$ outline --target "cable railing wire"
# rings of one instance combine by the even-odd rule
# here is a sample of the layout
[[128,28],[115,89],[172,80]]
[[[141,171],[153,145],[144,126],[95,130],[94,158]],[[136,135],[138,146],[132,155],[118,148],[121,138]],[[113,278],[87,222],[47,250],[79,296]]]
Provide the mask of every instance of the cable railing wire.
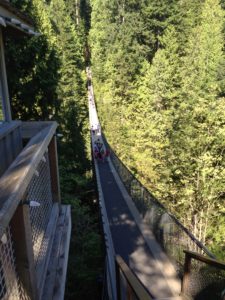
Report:
[[[118,157],[107,142],[104,136],[104,142],[107,148],[110,149],[110,158],[119,176],[136,207],[141,217],[143,222],[149,226],[158,242],[173,263],[178,275],[181,279],[183,278],[185,257],[184,250],[193,251],[211,258],[215,259],[215,256],[186,228],[180,222],[177,218],[167,211],[165,207],[152,195],[130,171]],[[206,264],[193,260],[191,270],[188,290],[186,295],[196,300],[222,300],[221,295],[225,290],[225,274],[224,270],[216,269]]]
[[[154,197],[130,171],[125,165],[119,158],[108,143],[104,136],[104,141],[107,146],[110,150],[110,154],[111,160],[123,183],[136,206],[140,214],[145,222],[148,222],[153,232],[156,236],[156,238],[165,249],[165,241],[164,239],[166,235],[168,242],[171,237],[170,235],[175,231],[176,231],[175,237],[178,239],[181,234],[180,241],[185,245],[187,249],[203,253],[212,258],[215,258],[214,254],[213,254],[197,239],[195,237],[175,216],[168,212],[164,206]],[[171,227],[175,228],[173,231]],[[185,237],[186,239],[186,245],[185,242]]]

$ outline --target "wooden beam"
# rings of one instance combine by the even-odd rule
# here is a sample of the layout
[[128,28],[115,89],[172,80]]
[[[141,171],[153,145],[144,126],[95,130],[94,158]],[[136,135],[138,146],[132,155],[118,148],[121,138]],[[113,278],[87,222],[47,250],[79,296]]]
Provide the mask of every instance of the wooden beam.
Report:
[[120,269],[118,259],[120,259],[119,255],[118,257],[117,255],[115,262],[116,278],[116,286],[117,296],[117,300],[121,300],[121,280]]
[[0,27],[0,95],[2,99],[3,111],[4,116],[4,120],[8,122],[12,120],[10,103],[9,98],[8,86],[7,79],[5,63],[4,47],[3,40],[2,30]]
[[31,230],[29,206],[27,205],[19,205],[11,221],[11,229],[15,252],[16,262],[16,267],[21,285],[23,290],[26,294],[29,299],[39,300],[38,293],[36,275],[34,264],[34,260],[33,251]]
[[12,121],[8,123],[3,123],[0,127],[0,139],[4,138],[5,137],[16,129],[20,127],[22,123],[21,121]]
[[60,214],[58,220],[51,254],[48,267],[43,294],[41,295],[41,299],[62,300],[64,299],[64,292],[66,280],[66,276],[68,259],[70,240],[71,230],[71,213],[70,206],[66,205],[62,205]]
[[22,141],[20,129],[21,122],[14,121],[7,123],[3,123],[0,127],[0,176],[3,174],[12,162],[22,149]]
[[53,200],[55,202],[61,203],[60,189],[59,176],[58,163],[57,144],[56,136],[53,136],[48,149],[50,168],[51,180],[51,184]]
[[190,280],[191,264],[191,257],[187,255],[185,255],[184,269],[184,273],[182,283],[181,292],[184,296],[186,292],[187,291],[188,291],[189,282]]
[[184,250],[185,256],[192,258],[207,264],[214,267],[224,270],[225,270],[225,263],[223,262],[218,261],[218,260],[207,257],[203,255],[199,254],[198,253],[187,250]]
[[184,273],[182,284],[182,289],[181,287],[182,294],[186,295],[185,294],[185,292],[188,291],[189,285],[190,276],[191,270],[191,260],[194,259],[201,262],[216,268],[223,270],[225,270],[225,263],[217,261],[216,259],[209,258],[205,256],[198,253],[187,250],[182,251],[185,253]]
[[0,238],[8,225],[12,217],[15,212],[18,205],[23,196],[32,177],[39,163],[47,149],[50,142],[55,132],[57,125],[54,121],[52,125],[47,127],[41,131],[35,136],[31,139],[27,145],[10,166],[9,168],[0,179]]
[[[64,297],[66,281],[67,269],[69,256],[70,240],[72,226],[71,221],[71,207],[68,205],[64,205],[62,210],[61,211],[61,216],[65,215],[64,216],[63,221],[63,232],[62,232],[60,244],[58,254],[58,263],[54,289],[53,300],[64,300]],[[62,226],[62,223],[59,223],[59,226]]]
[[25,14],[19,11],[16,7],[11,4],[9,0],[0,0],[0,15],[4,17],[8,17],[16,19],[23,23],[24,23],[29,26],[34,26],[34,23],[32,19]]
[[[118,254],[116,257],[116,264],[117,264],[119,269],[123,274],[126,280],[129,287],[127,291],[127,292],[130,298],[130,293],[132,289],[133,293],[137,298],[137,299],[144,300],[152,300],[152,298],[151,297],[142,284],[139,280],[130,269],[124,261]],[[117,277],[118,275],[119,274],[117,270]],[[120,278],[117,278],[117,282],[118,280]]]
[[47,241],[48,245],[48,248],[46,252],[45,259],[39,264],[38,265],[36,269],[37,273],[37,284],[40,295],[42,294],[44,284],[45,284],[46,275],[49,262],[53,245],[53,242],[56,231],[56,227],[59,215],[59,207],[57,203],[56,202],[53,206],[47,227],[43,238],[43,242]]

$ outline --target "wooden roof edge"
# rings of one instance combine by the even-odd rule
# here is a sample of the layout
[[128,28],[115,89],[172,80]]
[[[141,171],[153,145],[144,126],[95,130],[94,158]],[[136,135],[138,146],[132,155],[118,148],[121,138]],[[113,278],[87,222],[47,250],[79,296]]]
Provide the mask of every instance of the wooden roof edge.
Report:
[[25,22],[31,26],[34,27],[34,22],[31,17],[30,18],[27,14],[23,13],[20,11],[8,1],[6,0],[0,0],[0,6],[1,6],[9,11],[15,15],[15,17],[18,17]]

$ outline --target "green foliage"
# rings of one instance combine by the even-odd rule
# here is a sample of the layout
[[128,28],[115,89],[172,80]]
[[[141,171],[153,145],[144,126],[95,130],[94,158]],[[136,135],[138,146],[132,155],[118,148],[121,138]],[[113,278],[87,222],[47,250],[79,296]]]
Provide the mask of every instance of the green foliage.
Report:
[[[34,20],[36,29],[41,33],[41,37],[25,38],[16,41],[9,38],[6,42],[6,52],[9,88],[14,119],[29,120],[56,120],[59,125],[59,130],[64,136],[58,140],[60,171],[62,202],[71,205],[72,213],[72,234],[68,270],[67,285],[65,299],[99,299],[100,295],[96,277],[102,274],[103,262],[103,255],[101,233],[99,229],[98,210],[93,182],[90,178],[90,151],[89,147],[90,139],[88,132],[87,101],[85,82],[85,61],[83,56],[86,40],[87,25],[80,16],[80,24],[74,24],[74,1],[52,0],[45,1],[39,0],[14,0],[13,3],[23,11],[30,14]],[[81,1],[84,15],[86,1]]]
[[219,1],[210,0],[170,1],[143,1],[113,2],[92,0],[92,27],[90,33],[90,42],[92,50],[92,57],[94,84],[99,110],[107,137],[114,148],[130,169],[134,171],[144,183],[198,238],[221,255],[223,244],[223,212],[225,205],[224,190],[225,186],[224,175],[224,136],[225,132],[224,97],[224,25],[224,13]]
[[[64,203],[71,205],[72,215],[72,231],[70,247],[70,252],[68,266],[66,291],[65,292],[65,299],[82,299],[86,300],[93,299],[99,299],[101,292],[101,286],[98,286],[98,278],[102,276],[103,272],[103,254],[104,256],[101,234],[99,230],[99,223],[97,209],[97,205],[92,203],[96,196],[92,189],[92,192],[87,193],[88,186],[93,188],[93,184],[83,177],[75,176],[70,172],[70,176],[65,179],[63,174],[61,174],[62,181],[60,186],[64,187],[66,182],[67,187],[62,192]],[[76,193],[73,194],[71,188],[74,190],[73,182],[76,182]],[[83,203],[87,202],[86,198],[90,201],[89,205]],[[75,196],[79,194],[79,198]]]
[[87,143],[87,130],[88,126],[83,52],[85,40],[85,36],[81,38],[80,32],[84,32],[83,25],[77,28],[68,13],[66,5],[63,0],[54,0],[45,2],[38,0],[34,0],[31,2],[14,0],[14,4],[25,11],[30,13],[35,21],[36,30],[43,34],[39,37],[28,38],[26,37],[18,41],[7,40],[6,51],[8,76],[9,80],[9,87],[14,118],[25,120],[56,120],[59,124],[59,131],[64,134],[59,147],[60,154],[81,172],[85,172],[89,165],[87,158],[89,143]]

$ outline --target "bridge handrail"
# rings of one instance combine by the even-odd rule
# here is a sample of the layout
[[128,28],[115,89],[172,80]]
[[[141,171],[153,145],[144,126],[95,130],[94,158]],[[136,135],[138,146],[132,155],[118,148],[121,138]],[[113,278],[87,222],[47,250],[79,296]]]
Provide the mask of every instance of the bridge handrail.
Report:
[[0,188],[1,192],[0,199],[0,239],[3,234],[16,210],[20,202],[23,197],[26,190],[36,169],[48,147],[53,136],[55,132],[57,126],[56,122],[52,122],[51,125],[45,128],[32,138],[23,150],[17,157],[4,174],[0,179]]
[[[16,132],[16,140],[11,139],[9,150],[13,150],[14,143],[18,148],[14,156],[11,156],[11,162],[4,173],[0,178],[0,259],[1,263],[0,280],[0,286],[1,296],[5,299],[29,299],[37,299],[41,296],[46,277],[49,260],[52,248],[56,222],[59,214],[60,200],[57,169],[58,167],[57,160],[56,139],[55,134],[57,126],[57,122],[29,122],[29,125],[21,122],[19,128],[20,132]],[[17,127],[18,123],[13,122],[7,126],[8,134],[11,135]],[[24,130],[20,128],[24,126],[26,133],[24,137]],[[26,147],[20,147],[24,141]],[[8,138],[5,134],[4,138]]]
[[[104,141],[104,142],[110,150],[111,155],[111,159],[113,155],[119,162],[122,167],[128,171],[130,175],[142,188],[150,197],[152,202],[153,202],[158,206],[166,213],[167,213],[174,222],[186,233],[197,246],[201,248],[201,250],[211,258],[215,259],[215,255],[208,250],[189,230],[173,215],[169,212],[167,210],[164,205],[160,203],[150,191],[145,187],[143,185],[140,181],[140,180],[136,178],[134,174],[132,174],[130,170],[127,167],[117,155],[110,145],[107,141],[104,135],[102,134]],[[119,176],[123,182],[123,178],[122,178],[120,173],[118,171]],[[112,161],[113,163],[115,167],[116,167],[113,160]],[[125,184],[126,190],[127,188]]]
[[225,263],[219,261],[215,259],[209,258],[205,256],[195,252],[187,250],[184,250],[184,252],[187,258],[190,259],[195,259],[202,262],[214,267],[219,268],[225,270]]
[[[208,277],[212,276],[209,271],[212,270],[217,270],[216,277],[212,282],[216,282],[218,288],[213,287],[209,285],[209,290],[205,292],[208,296],[210,300],[212,295],[213,299],[224,299],[224,279],[225,263],[216,260],[205,256],[195,252],[187,250],[184,250],[185,256],[184,268],[184,272],[181,289],[182,295],[193,296],[193,277],[196,282],[196,274],[195,276],[196,271],[201,273],[200,269],[204,269],[207,276]],[[207,289],[207,285],[203,284],[203,291],[206,287]],[[201,279],[202,281],[204,278],[204,274]],[[200,299],[204,298],[203,294]],[[214,293],[210,296],[209,293]],[[209,278],[209,284],[211,281]]]
[[122,258],[121,256],[117,255],[115,258],[116,269],[117,291],[117,296],[118,300],[121,300],[121,275],[121,271],[124,276],[126,280],[127,286],[126,288],[129,299],[133,299],[132,295],[136,296],[138,300],[151,300],[153,299],[146,290],[142,283],[140,281],[131,270]]
[[[103,227],[104,236],[106,249],[106,268],[107,266],[109,272],[109,276],[108,278],[112,294],[112,296],[113,300],[116,300],[116,275],[114,259],[115,255],[115,251],[114,248],[111,234],[108,221],[106,209],[102,190],[100,180],[99,172],[97,163],[95,159],[93,159],[94,164],[95,168],[95,173],[98,191],[99,201],[99,206],[100,208]],[[94,140],[92,136],[92,131],[91,134],[91,141],[92,151],[94,148]]]

